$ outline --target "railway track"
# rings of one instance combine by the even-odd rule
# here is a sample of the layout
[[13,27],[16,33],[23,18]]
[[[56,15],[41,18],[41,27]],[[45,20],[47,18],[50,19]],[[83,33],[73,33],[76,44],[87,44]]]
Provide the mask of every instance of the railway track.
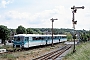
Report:
[[72,45],[67,45],[61,48],[51,52],[44,55],[36,58],[31,60],[54,60],[67,50],[72,47],[70,46]]

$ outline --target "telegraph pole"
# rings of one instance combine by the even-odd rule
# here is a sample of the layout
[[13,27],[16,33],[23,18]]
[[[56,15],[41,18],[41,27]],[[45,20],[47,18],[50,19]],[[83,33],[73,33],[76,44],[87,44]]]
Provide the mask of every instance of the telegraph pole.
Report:
[[[73,16],[72,20],[74,32],[75,32],[75,24],[77,24],[77,21],[75,21],[75,14],[73,13],[76,13],[77,9],[84,9],[84,6],[80,7],[77,7],[73,6],[72,8],[71,6]],[[73,37],[74,41],[74,45],[73,54],[76,50],[75,49],[75,43],[76,35],[75,33]]]
[[50,19],[52,22],[52,47],[53,45],[53,24],[54,20],[59,20],[57,19],[52,19],[54,18]]

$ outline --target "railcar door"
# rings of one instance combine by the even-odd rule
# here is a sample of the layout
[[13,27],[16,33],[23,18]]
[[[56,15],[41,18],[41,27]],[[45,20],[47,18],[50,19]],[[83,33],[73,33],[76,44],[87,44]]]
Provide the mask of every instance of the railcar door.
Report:
[[42,36],[41,39],[41,45],[43,45],[47,44],[47,42],[46,37]]
[[29,37],[25,37],[25,41],[23,42],[25,42],[24,46],[25,48],[29,48]]

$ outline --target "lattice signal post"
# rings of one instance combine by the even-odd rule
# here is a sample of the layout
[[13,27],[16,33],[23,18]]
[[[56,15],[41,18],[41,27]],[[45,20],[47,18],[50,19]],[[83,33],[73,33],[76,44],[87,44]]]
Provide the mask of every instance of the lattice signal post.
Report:
[[[75,14],[73,14],[77,12],[77,9],[84,9],[84,6],[80,7],[77,7],[73,6],[72,8],[71,6],[73,16],[72,20],[73,26],[74,31],[75,29],[75,24],[77,24],[77,21],[75,21]],[[74,47],[73,52],[77,51],[75,49],[75,38],[76,40],[75,35],[76,35],[75,33],[73,37],[74,41]]]

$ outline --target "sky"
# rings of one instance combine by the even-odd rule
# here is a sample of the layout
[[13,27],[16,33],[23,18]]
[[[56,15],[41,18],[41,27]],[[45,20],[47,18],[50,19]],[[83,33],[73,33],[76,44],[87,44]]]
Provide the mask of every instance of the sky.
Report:
[[84,6],[86,8],[84,9],[77,9],[77,12],[75,14],[75,20],[77,20],[77,24],[75,25],[75,29],[78,30],[90,30],[90,19],[89,21],[90,17],[90,0],[0,0],[0,25],[3,25],[8,27],[9,28],[15,29],[19,27],[18,26],[22,25],[23,27],[28,28],[52,28],[52,24],[51,20],[52,18],[56,19],[56,18],[59,20],[55,20],[53,24],[53,27],[56,28],[68,28],[73,29],[72,20],[72,12],[71,7],[76,6],[76,7],[80,7]]

